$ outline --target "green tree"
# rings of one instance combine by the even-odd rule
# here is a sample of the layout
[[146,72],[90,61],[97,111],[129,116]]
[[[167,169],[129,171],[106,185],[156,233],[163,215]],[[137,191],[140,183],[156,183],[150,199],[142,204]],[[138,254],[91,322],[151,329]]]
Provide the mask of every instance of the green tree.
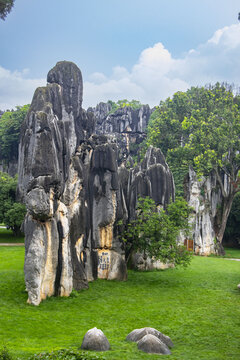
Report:
[[136,211],[137,217],[128,223],[126,229],[123,233],[123,239],[126,245],[126,257],[128,261],[133,252],[137,251],[143,253],[144,257],[154,258],[156,260],[161,260],[163,263],[170,262],[174,264],[187,266],[190,263],[191,255],[185,248],[185,247],[177,243],[177,238],[181,230],[186,232],[189,230],[188,219],[191,209],[185,200],[181,198],[176,199],[174,203],[169,204],[166,212],[162,209],[157,209],[154,202],[151,198],[147,197],[145,198],[139,198]]
[[[231,87],[225,84],[221,85],[218,83],[214,86],[196,88],[192,88],[185,93],[176,93],[172,99],[167,99],[156,111],[150,123],[148,131],[148,143],[162,148],[169,164],[172,169],[178,189],[182,184],[189,165],[193,166],[199,177],[203,176],[208,176],[213,172],[216,176],[218,185],[220,189],[223,199],[222,205],[218,215],[219,220],[216,226],[216,237],[220,250],[227,220],[232,204],[235,195],[240,191],[239,184],[240,156],[239,152],[240,146],[240,99],[239,95],[234,96]],[[229,186],[227,190],[224,186],[224,176],[228,178]]]
[[29,109],[30,105],[26,105],[22,106],[18,106],[16,111],[8,111],[4,112],[0,119],[0,159],[8,163],[10,160],[18,160],[18,148],[20,135],[20,131],[21,125],[24,120]]
[[9,14],[12,9],[15,0],[0,0],[0,18],[3,20],[5,20],[6,16]]
[[110,114],[114,113],[117,110],[121,108],[127,107],[131,107],[133,109],[140,109],[143,104],[140,103],[142,102],[133,99],[133,100],[130,101],[126,99],[122,99],[124,100],[119,100],[116,102],[109,100],[108,101],[108,102],[111,106],[111,111],[108,113]]
[[17,177],[13,178],[6,173],[0,172],[0,222],[3,223],[13,231],[16,236],[20,233],[20,228],[24,218],[26,211],[25,205],[21,204],[16,201],[16,197]]

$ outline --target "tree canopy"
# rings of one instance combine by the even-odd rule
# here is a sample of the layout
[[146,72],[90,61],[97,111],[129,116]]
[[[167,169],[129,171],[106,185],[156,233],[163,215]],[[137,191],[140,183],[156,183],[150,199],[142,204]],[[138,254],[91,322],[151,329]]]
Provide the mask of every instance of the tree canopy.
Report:
[[140,101],[134,99],[130,101],[126,99],[122,99],[124,100],[119,100],[116,102],[109,100],[108,101],[108,102],[111,106],[111,111],[108,113],[111,114],[113,113],[118,109],[126,107],[130,107],[134,109],[138,109],[141,108],[142,105]]
[[18,105],[17,110],[13,111],[8,111],[4,112],[0,119],[0,159],[7,162],[14,159],[17,160],[18,158],[18,149],[21,125],[24,120],[30,105],[25,105],[21,107]]
[[[199,177],[209,175],[214,172],[223,197],[222,216],[222,221],[221,228],[219,232],[219,241],[221,242],[227,220],[234,196],[240,190],[239,185],[240,155],[239,151],[240,147],[240,95],[234,95],[231,87],[227,85],[217,83],[216,85],[205,87],[194,87],[185,92],[177,92],[172,98],[160,103],[160,105],[153,114],[148,129],[148,143],[161,148],[165,155],[174,175],[177,191],[181,193],[184,176],[187,174],[189,165],[193,166]],[[224,176],[227,177],[229,185],[228,192],[224,186]]]
[[3,20],[5,20],[6,16],[9,14],[12,9],[15,0],[0,0],[0,18]]

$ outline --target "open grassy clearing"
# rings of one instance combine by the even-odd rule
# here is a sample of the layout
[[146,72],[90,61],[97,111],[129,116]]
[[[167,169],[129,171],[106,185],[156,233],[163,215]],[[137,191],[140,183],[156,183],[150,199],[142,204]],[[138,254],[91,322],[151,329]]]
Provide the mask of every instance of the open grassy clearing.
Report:
[[24,249],[15,247],[1,247],[0,252],[0,346],[7,345],[11,353],[23,359],[34,353],[63,348],[78,348],[86,331],[95,326],[103,330],[111,343],[111,351],[104,353],[105,359],[158,359],[158,355],[148,355],[137,350],[136,344],[128,343],[124,341],[127,334],[135,328],[150,326],[154,327],[171,337],[175,345],[171,359],[181,360],[202,359],[214,360],[239,359],[240,355],[240,293],[236,286],[240,281],[240,262],[217,258],[194,257],[192,264],[187,270],[181,269],[173,269],[143,273],[130,271],[128,281],[120,283],[101,280],[90,283],[88,290],[79,293],[74,292],[70,298],[51,298],[36,307],[26,304],[27,296],[25,291],[23,271]]

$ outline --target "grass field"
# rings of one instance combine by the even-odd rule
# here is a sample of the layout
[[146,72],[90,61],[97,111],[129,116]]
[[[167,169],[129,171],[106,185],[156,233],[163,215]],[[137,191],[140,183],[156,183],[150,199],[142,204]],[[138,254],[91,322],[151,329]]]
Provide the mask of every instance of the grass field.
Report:
[[228,258],[235,258],[240,259],[240,249],[225,248],[225,256],[223,257]]
[[5,228],[0,228],[0,243],[24,243],[24,236],[13,236],[13,235],[12,231]]
[[[26,358],[31,354],[43,351],[50,351],[54,349],[79,347],[86,331],[95,326],[103,330],[111,345],[111,351],[104,353],[106,359],[116,360],[159,359],[158,355],[149,355],[138,351],[135,343],[128,343],[124,340],[127,334],[135,328],[150,326],[155,328],[170,336],[175,344],[170,359],[175,360],[213,360],[240,359],[240,292],[236,286],[240,281],[240,262],[211,257],[194,257],[191,266],[186,269],[170,269],[166,271],[140,272],[129,271],[129,277],[127,282],[120,282],[99,280],[89,284],[89,289],[79,293],[75,292],[68,298],[49,298],[37,307],[31,306],[26,303],[27,295],[25,291],[23,270],[24,252],[24,247],[0,247],[0,347],[6,345],[12,354],[22,359]],[[167,358],[161,355],[161,359]]]

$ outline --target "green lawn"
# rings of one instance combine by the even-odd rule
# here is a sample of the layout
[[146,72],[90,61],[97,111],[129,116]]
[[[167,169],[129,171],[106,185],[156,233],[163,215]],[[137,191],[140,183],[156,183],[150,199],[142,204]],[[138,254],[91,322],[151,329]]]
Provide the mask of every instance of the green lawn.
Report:
[[12,231],[5,228],[0,228],[0,243],[24,243],[24,236],[14,236]]
[[225,248],[225,256],[223,257],[230,258],[236,258],[240,259],[240,249]]
[[[89,289],[79,293],[74,292],[70,298],[50,298],[36,307],[26,304],[27,296],[25,291],[23,270],[24,248],[16,247],[0,247],[0,347],[6,345],[12,354],[22,359],[27,358],[29,354],[63,348],[78,348],[86,331],[95,326],[103,330],[111,345],[111,351],[104,353],[106,359],[116,360],[159,359],[159,355],[149,355],[138,351],[135,343],[128,343],[124,340],[127,334],[135,328],[150,326],[155,328],[170,336],[175,344],[170,359],[175,360],[213,360],[240,359],[240,292],[236,286],[240,281],[240,262],[211,257],[194,257],[191,266],[186,269],[170,269],[166,271],[142,272],[129,271],[129,278],[127,282],[120,282],[99,280],[89,284]],[[161,359],[168,358],[161,355]]]

